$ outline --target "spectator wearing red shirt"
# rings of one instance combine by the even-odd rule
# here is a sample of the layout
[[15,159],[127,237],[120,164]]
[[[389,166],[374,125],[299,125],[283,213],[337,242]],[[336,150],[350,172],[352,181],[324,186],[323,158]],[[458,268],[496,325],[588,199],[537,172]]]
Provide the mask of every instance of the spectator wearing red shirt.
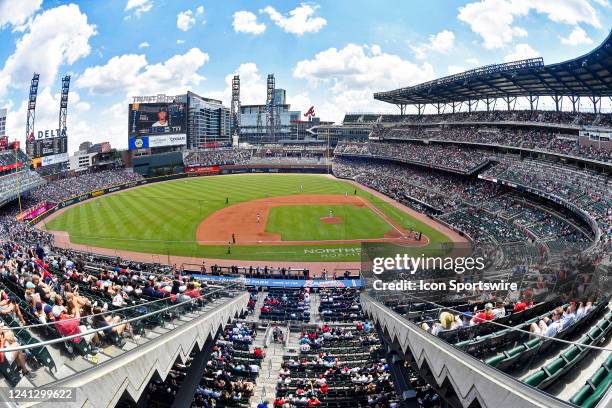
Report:
[[[80,324],[78,308],[74,308],[77,312],[74,317],[65,313],[65,309],[61,306],[54,306],[52,310],[55,320],[55,326],[62,337],[75,335],[87,331],[86,327]],[[89,344],[98,336],[94,333],[90,333],[82,337],[78,336],[71,339],[74,343],[78,343],[83,339]]]
[[329,390],[329,386],[325,383],[324,383],[320,385],[320,389],[319,391],[323,394],[327,394]]
[[315,396],[311,396],[309,400],[308,401],[308,405],[309,407],[316,406],[320,406],[321,404],[320,400]]
[[472,320],[473,324],[479,324],[483,323],[487,321],[493,320],[495,316],[493,312],[493,306],[490,302],[485,305],[485,309],[484,312],[480,312],[476,314]]
[[513,310],[514,313],[522,312],[522,311],[526,310],[527,306],[527,304],[524,300],[515,304]]
[[189,283],[187,286],[187,290],[184,292],[182,293],[186,296],[188,296],[193,299],[194,298],[199,298],[201,295],[201,293],[199,289],[196,289],[193,283]]

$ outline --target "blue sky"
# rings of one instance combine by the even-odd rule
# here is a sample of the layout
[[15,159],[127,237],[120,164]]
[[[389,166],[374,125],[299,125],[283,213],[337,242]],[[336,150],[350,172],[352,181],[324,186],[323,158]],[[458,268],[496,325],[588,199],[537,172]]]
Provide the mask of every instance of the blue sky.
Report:
[[116,147],[127,146],[127,104],[131,95],[176,94],[189,90],[229,102],[229,78],[236,72],[242,76],[242,103],[262,103],[265,99],[265,78],[268,73],[275,73],[277,87],[287,88],[288,102],[303,112],[312,104],[323,119],[339,121],[346,111],[397,111],[394,106],[373,101],[372,92],[410,85],[479,66],[541,55],[548,64],[584,54],[604,40],[612,25],[612,9],[609,0],[476,0],[385,1],[331,0],[312,2],[278,1],[92,0],[70,2],[57,0],[0,0],[0,107],[9,107],[8,133],[11,138],[24,139],[27,95],[32,72],[41,73],[36,130],[56,128],[60,77],[66,73],[72,74],[68,121],[70,152],[83,140],[100,141],[109,140]]

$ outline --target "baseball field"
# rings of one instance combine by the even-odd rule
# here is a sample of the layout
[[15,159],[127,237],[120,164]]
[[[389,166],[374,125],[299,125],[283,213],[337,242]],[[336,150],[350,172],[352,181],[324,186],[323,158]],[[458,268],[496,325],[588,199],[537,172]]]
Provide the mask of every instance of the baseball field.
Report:
[[[190,178],[152,184],[99,197],[60,211],[45,221],[40,227],[69,234],[70,242],[88,246],[156,254],[203,258],[268,261],[358,261],[361,242],[389,242],[403,245],[420,246],[451,242],[450,238],[426,220],[407,212],[389,200],[367,191],[350,182],[323,175],[263,174],[246,174]],[[415,231],[423,233],[420,241],[415,240]]]

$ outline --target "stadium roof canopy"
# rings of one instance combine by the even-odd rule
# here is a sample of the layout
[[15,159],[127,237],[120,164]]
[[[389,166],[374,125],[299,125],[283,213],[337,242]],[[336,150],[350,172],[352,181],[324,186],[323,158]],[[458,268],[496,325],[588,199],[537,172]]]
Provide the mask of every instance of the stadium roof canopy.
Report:
[[398,105],[442,104],[498,98],[549,96],[556,98],[565,96],[572,97],[586,97],[597,98],[605,96],[612,96],[612,31],[601,45],[587,54],[572,60],[546,66],[542,58],[536,58],[506,63],[485,66],[413,86],[374,94],[374,99]]

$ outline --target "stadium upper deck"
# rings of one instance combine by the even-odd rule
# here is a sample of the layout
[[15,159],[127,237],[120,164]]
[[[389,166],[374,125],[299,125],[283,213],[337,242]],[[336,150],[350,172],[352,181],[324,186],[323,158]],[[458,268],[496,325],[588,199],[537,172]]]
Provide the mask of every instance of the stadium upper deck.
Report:
[[403,113],[406,105],[440,104],[484,100],[488,108],[491,99],[498,98],[510,99],[516,97],[529,97],[533,105],[535,97],[544,96],[554,97],[558,111],[560,99],[565,96],[571,99],[574,110],[578,97],[589,97],[596,110],[599,105],[601,97],[612,96],[612,30],[603,43],[588,54],[571,60],[555,64],[545,65],[542,57],[500,64],[489,65],[409,87],[374,94],[374,99],[398,105]]

